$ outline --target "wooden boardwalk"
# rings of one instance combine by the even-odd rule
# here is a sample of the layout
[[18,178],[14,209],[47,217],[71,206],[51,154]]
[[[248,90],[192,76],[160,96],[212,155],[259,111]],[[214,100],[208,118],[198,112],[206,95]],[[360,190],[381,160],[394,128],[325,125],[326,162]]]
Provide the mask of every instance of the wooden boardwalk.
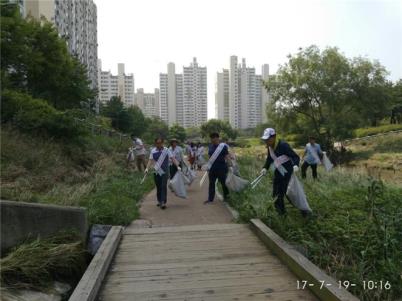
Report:
[[124,300],[278,300],[317,300],[308,290],[297,290],[296,277],[265,246],[245,224],[210,224],[202,225],[169,226],[152,228],[137,228],[133,226],[126,228],[119,249],[106,278],[98,299],[111,301]]

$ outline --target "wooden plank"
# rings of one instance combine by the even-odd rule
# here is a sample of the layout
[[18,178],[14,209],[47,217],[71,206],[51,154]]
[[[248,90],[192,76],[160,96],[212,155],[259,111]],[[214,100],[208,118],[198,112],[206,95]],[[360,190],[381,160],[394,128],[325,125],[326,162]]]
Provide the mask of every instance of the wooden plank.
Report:
[[[326,274],[320,269],[288,244],[273,231],[258,219],[252,219],[251,222],[252,228],[260,239],[288,266],[291,271],[301,279],[315,285],[309,287],[314,294],[322,300],[335,301],[355,301],[360,300],[344,289],[340,289],[336,280]],[[330,284],[330,286],[324,286],[321,288],[321,281],[325,281],[326,284]]]
[[94,300],[99,292],[103,280],[114,255],[123,232],[123,228],[119,226],[113,226],[102,243],[83,276],[68,301],[90,301]]
[[115,259],[115,263],[122,264],[131,262],[140,263],[151,263],[156,264],[163,263],[182,262],[198,260],[218,260],[226,258],[236,259],[244,257],[259,256],[266,255],[266,250],[259,250],[255,251],[253,250],[235,249],[228,252],[222,252],[216,251],[208,253],[209,252],[202,252],[192,253],[186,252],[180,253],[180,257],[175,254],[156,254],[155,256],[151,254],[139,254],[134,257],[128,255],[126,256],[119,253]]
[[224,251],[230,249],[248,249],[252,246],[254,250],[264,250],[266,253],[266,247],[261,241],[255,242],[252,240],[248,240],[246,241],[217,241],[211,242],[207,244],[198,242],[194,242],[190,244],[156,244],[158,245],[151,244],[148,246],[138,246],[134,244],[127,246],[120,246],[119,254],[131,254],[133,257],[137,254],[141,254],[149,252],[152,252],[152,256],[159,253],[167,253],[167,252],[171,254],[183,252],[194,252],[220,250]]
[[152,247],[157,248],[167,246],[190,246],[196,244],[215,244],[219,243],[223,244],[228,243],[238,243],[263,244],[259,238],[250,231],[250,234],[246,234],[240,235],[236,237],[230,237],[227,239],[221,239],[221,237],[215,237],[211,236],[203,237],[199,237],[192,239],[187,238],[182,239],[178,238],[173,240],[169,236],[169,239],[166,238],[162,240],[154,240],[140,241],[135,239],[135,236],[129,236],[130,240],[124,237],[120,244],[120,248],[124,249],[132,247],[139,248],[148,247]]
[[239,277],[235,277],[228,279],[213,279],[193,280],[192,278],[174,282],[168,281],[138,282],[123,282],[119,283],[117,282],[111,283],[108,281],[104,287],[104,289],[111,293],[116,292],[122,292],[120,293],[129,292],[135,293],[146,292],[151,292],[155,290],[160,290],[166,292],[174,290],[178,288],[184,290],[204,288],[236,287],[239,285],[253,285],[258,284],[265,285],[269,284],[269,286],[278,289],[276,290],[282,289],[286,290],[296,288],[296,280],[290,273],[286,273],[286,276],[279,277],[275,276],[267,276]]
[[149,228],[143,228],[127,227],[124,232],[124,235],[141,234],[166,233],[176,233],[193,232],[197,232],[229,230],[244,229],[248,229],[248,226],[244,224],[207,224],[205,225],[200,225],[178,226],[159,227]]
[[234,270],[218,272],[219,271],[207,272],[189,273],[161,275],[150,275],[152,276],[137,275],[131,272],[123,275],[122,273],[112,273],[108,274],[108,283],[110,284],[117,283],[115,284],[136,283],[140,284],[142,283],[155,285],[155,284],[167,282],[171,284],[177,283],[178,285],[184,282],[193,281],[237,279],[259,277],[266,277],[267,280],[277,277],[289,277],[289,272],[285,266],[277,266],[274,268],[268,268],[256,270],[257,269],[239,270]]
[[220,266],[242,264],[258,265],[262,263],[270,263],[281,264],[278,258],[271,256],[267,256],[267,254],[262,254],[264,255],[250,257],[236,258],[227,258],[216,260],[207,260],[209,261],[201,260],[202,261],[197,260],[184,262],[180,262],[166,263],[166,262],[150,264],[144,264],[128,263],[124,265],[117,264],[113,263],[110,269],[112,271],[134,271],[157,270],[164,270],[176,268],[180,268],[195,267],[193,268],[202,267]]
[[228,300],[233,301],[241,301],[245,300],[258,301],[262,300],[289,301],[312,301],[317,299],[301,290],[283,291],[271,291],[272,289],[264,287],[246,286],[241,286],[236,290],[229,288],[225,290],[219,289],[210,289],[199,292],[194,290],[190,291],[178,291],[172,294],[172,292],[166,293],[158,291],[149,294],[145,293],[140,294],[122,293],[101,295],[99,300],[116,301],[121,301],[134,300],[138,301],[145,300],[158,300],[175,301],[179,300],[194,301],[224,301]]
[[252,263],[240,264],[216,265],[204,266],[200,266],[176,267],[168,269],[157,269],[135,270],[116,270],[110,269],[108,273],[109,278],[115,276],[113,275],[118,275],[118,277],[129,277],[136,278],[158,276],[172,276],[174,277],[183,275],[184,276],[190,276],[199,274],[203,274],[205,275],[215,273],[233,272],[234,271],[241,272],[245,271],[262,272],[266,270],[270,270],[274,271],[280,269],[285,269],[282,263],[263,262],[256,264]]

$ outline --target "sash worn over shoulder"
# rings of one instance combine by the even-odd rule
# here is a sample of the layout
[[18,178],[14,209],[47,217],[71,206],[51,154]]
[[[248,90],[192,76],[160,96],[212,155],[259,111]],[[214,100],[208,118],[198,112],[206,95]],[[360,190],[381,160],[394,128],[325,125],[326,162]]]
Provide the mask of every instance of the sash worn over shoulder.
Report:
[[161,176],[165,173],[161,167],[168,153],[168,149],[164,148],[162,152],[154,166],[155,172],[157,174]]
[[222,151],[225,145],[225,143],[220,143],[208,161],[207,165],[208,169],[209,170],[219,155]]
[[277,157],[271,147],[269,147],[269,153],[274,162],[273,165],[275,170],[277,168],[283,177],[287,171],[282,165],[284,163],[290,160],[288,156],[284,155]]

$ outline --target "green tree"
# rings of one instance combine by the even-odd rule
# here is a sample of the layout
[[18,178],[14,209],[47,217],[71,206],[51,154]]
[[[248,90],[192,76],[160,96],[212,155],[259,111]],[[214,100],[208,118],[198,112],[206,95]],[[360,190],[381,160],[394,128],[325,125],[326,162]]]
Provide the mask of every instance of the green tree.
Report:
[[68,52],[65,40],[59,38],[58,33],[54,26],[45,20],[38,21],[31,18],[26,19],[22,18],[17,7],[3,0],[1,12],[1,78],[2,88],[20,91],[45,100],[58,109],[79,108],[81,102],[87,102],[95,96],[95,92],[89,88],[89,83],[84,66],[79,63],[77,59],[71,56]]
[[146,118],[148,126],[148,129],[144,136],[145,141],[149,143],[153,143],[154,139],[158,137],[163,137],[161,138],[167,139],[169,135],[169,128],[167,124],[161,119],[158,117],[153,116],[155,117],[147,118]]
[[[387,99],[386,88],[387,83],[385,79],[386,71],[379,63],[373,63],[365,59],[360,58],[352,60],[347,59],[337,48],[327,48],[321,52],[315,45],[304,49],[299,49],[298,54],[288,56],[289,61],[279,68],[277,74],[273,76],[265,83],[272,96],[273,106],[269,113],[270,120],[274,121],[279,129],[288,133],[303,134],[306,138],[311,134],[316,135],[326,148],[331,148],[334,140],[344,138],[351,135],[353,129],[360,126],[376,122],[386,114]],[[372,107],[376,101],[382,102],[378,110]]]
[[186,138],[186,131],[183,127],[176,123],[169,128],[169,139],[174,138],[178,139],[180,142],[184,142]]
[[185,129],[186,131],[186,135],[187,139],[192,140],[197,140],[201,139],[201,129],[198,127],[190,127]]
[[125,133],[129,133],[132,131],[134,124],[133,117],[124,106],[119,96],[113,96],[106,104],[102,106],[101,110],[101,114],[105,116],[110,118],[112,122],[111,123],[112,127],[120,131]]
[[148,123],[143,113],[139,107],[137,106],[130,106],[127,111],[131,115],[133,124],[132,125],[131,133],[135,135],[136,136],[140,136],[144,134],[148,127]]
[[201,133],[202,137],[207,138],[212,132],[216,132],[220,134],[220,135],[223,139],[227,138],[236,139],[237,135],[237,131],[231,127],[231,125],[226,121],[215,119],[210,119],[209,121],[201,125]]

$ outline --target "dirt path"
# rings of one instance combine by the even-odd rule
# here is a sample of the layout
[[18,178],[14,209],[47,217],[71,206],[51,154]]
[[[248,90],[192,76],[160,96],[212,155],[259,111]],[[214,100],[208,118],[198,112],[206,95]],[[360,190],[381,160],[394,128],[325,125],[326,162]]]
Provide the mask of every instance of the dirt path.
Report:
[[156,191],[155,189],[146,196],[140,208],[140,220],[146,220],[153,226],[195,225],[208,224],[228,223],[232,222],[233,218],[229,211],[225,206],[223,202],[219,200],[215,196],[215,200],[212,204],[204,205],[203,202],[207,199],[208,193],[208,180],[206,180],[201,189],[199,183],[203,174],[202,172],[198,172],[197,177],[188,189],[188,195],[187,199],[180,198],[176,197],[168,188],[167,205],[167,209],[163,210],[156,206]]

